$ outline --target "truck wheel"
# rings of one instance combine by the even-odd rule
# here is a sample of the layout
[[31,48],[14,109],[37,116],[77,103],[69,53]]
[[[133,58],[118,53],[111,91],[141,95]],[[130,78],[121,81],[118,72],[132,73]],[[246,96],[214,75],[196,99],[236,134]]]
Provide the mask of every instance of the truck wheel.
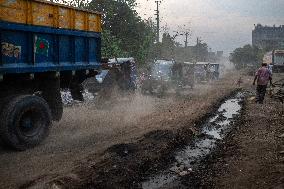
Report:
[[38,96],[26,95],[22,95],[14,98],[9,101],[4,107],[1,113],[0,118],[0,137],[4,143],[13,148],[17,150],[25,150],[33,147],[37,145],[43,141],[47,137],[49,133],[51,122],[51,113],[48,105],[46,101]]

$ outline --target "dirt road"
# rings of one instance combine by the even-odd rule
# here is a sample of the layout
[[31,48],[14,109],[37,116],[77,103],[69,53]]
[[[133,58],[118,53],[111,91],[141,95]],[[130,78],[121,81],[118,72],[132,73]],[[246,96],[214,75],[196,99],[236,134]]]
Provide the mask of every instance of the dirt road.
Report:
[[116,144],[131,142],[139,140],[143,135],[152,131],[161,130],[175,130],[189,124],[190,129],[194,130],[192,123],[205,114],[210,111],[214,103],[221,99],[235,89],[236,77],[228,77],[209,86],[199,86],[193,91],[188,91],[182,96],[177,98],[170,95],[162,99],[138,95],[122,97],[114,104],[109,105],[104,109],[97,109],[94,104],[90,103],[86,104],[81,104],[71,107],[64,108],[64,116],[60,123],[54,125],[50,136],[45,143],[38,147],[24,152],[16,152],[1,148],[0,151],[0,178],[6,178],[0,180],[0,188],[16,188],[29,181],[38,178],[48,175],[47,177],[54,177],[68,173],[76,167],[83,164],[87,157],[91,156],[94,162],[104,157],[104,151],[110,147]]
[[157,106],[162,106],[170,102],[143,96],[134,96],[130,103],[124,98],[112,108],[100,110],[96,109],[93,104],[81,104],[71,107],[64,108],[64,116],[60,123],[55,123],[52,129],[50,136],[45,143],[38,147],[24,152],[15,152],[4,149],[0,149],[0,177],[5,179],[0,179],[0,187],[6,188],[9,187],[15,187],[27,181],[46,174],[61,174],[69,171],[73,168],[77,161],[81,161],[86,156],[91,153],[95,155],[103,152],[108,147],[123,141],[129,141],[138,136],[134,134],[127,135],[134,130],[142,130],[135,124],[143,117],[157,111]]
[[[93,103],[81,104],[65,108],[64,117],[62,121],[54,126],[50,138],[42,145],[34,149],[24,152],[14,152],[4,149],[0,149],[0,177],[5,179],[0,180],[1,188],[94,188],[226,188],[281,188],[283,180],[283,136],[282,138],[284,120],[279,114],[280,104],[270,99],[266,100],[265,105],[256,105],[249,98],[254,92],[250,86],[251,78],[243,77],[243,86],[246,97],[241,115],[236,121],[230,117],[223,119],[230,114],[224,111],[224,104],[237,103],[234,99],[223,101],[237,92],[235,83],[240,75],[231,75],[217,82],[206,85],[199,86],[193,91],[186,91],[179,97],[170,94],[162,99],[147,96],[135,95],[119,97],[117,101],[108,105],[103,109],[97,109]],[[176,164],[177,170],[172,170],[170,166],[177,160],[176,154],[188,150],[190,155],[196,153],[198,160],[193,170],[186,167],[181,163]],[[218,123],[230,124],[232,129],[224,140],[213,130],[209,135],[201,132],[201,125],[207,125],[207,120],[213,126],[219,129]],[[146,185],[147,182],[167,169],[174,172],[171,177],[162,177],[164,185]],[[208,152],[208,147],[203,146],[202,140],[207,141],[215,141],[218,147],[203,159],[199,153]],[[187,156],[182,159],[190,163]],[[195,151],[196,145],[199,151]]]
[[170,95],[162,99],[147,96],[135,95],[124,97],[119,97],[116,104],[104,109],[97,109],[94,104],[90,103],[86,104],[81,104],[71,107],[64,108],[64,116],[60,123],[55,123],[50,136],[44,144],[34,149],[23,152],[16,152],[1,148],[0,151],[0,178],[6,178],[0,180],[0,188],[12,188],[17,187],[30,180],[46,175],[59,175],[70,172],[74,167],[91,154],[94,159],[99,158],[108,147],[124,142],[130,142],[149,132],[161,129],[173,129],[178,128],[206,113],[206,112],[216,100],[221,98],[235,88],[233,84],[236,78],[227,78],[208,86],[202,86],[198,87],[193,91],[185,92],[185,96],[177,98]]

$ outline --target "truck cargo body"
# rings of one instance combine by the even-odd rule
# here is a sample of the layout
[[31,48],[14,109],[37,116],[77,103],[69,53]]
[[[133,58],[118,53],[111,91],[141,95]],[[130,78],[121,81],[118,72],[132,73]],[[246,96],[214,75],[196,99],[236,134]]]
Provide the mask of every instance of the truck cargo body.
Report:
[[[1,53],[0,74],[15,73],[31,73],[53,71],[60,71],[90,69],[100,69],[100,48],[101,46],[100,25],[96,23],[97,19],[94,20],[95,24],[92,24],[93,18],[100,18],[100,15],[95,13],[87,13],[74,9],[63,7],[53,4],[49,4],[38,1],[29,1],[21,0],[13,1],[5,0],[0,4],[1,15],[0,26],[1,32],[0,36],[1,46]],[[19,15],[1,14],[6,12],[23,12]],[[56,13],[61,11],[66,13],[65,17],[57,14],[53,15],[55,11]],[[67,17],[74,14],[73,18]],[[48,9],[52,14],[48,13]],[[21,7],[27,7],[26,9]]]
[[99,13],[87,11],[38,0],[0,0],[0,41],[1,45],[0,62],[0,140],[9,146],[19,150],[24,150],[35,146],[42,142],[48,135],[50,127],[52,121],[58,121],[62,118],[63,108],[60,90],[63,88],[69,88],[74,100],[83,100],[83,93],[82,82],[89,77],[93,77],[101,71],[101,16]]
[[95,32],[101,32],[101,14],[97,12],[84,10],[59,4],[52,3],[48,1],[34,0],[0,0],[0,12],[1,10],[0,19],[1,21],[5,21],[15,23],[39,26],[45,26],[55,28],[60,28],[74,30],[79,30]]
[[0,21],[1,35],[1,55],[0,72],[1,74],[14,73],[24,73],[31,72],[29,73],[52,71],[81,70],[79,69],[99,69],[100,65],[100,34],[98,33],[81,31],[73,31],[62,29],[58,29],[46,27],[18,24]]
[[273,68],[273,72],[284,72],[284,50],[274,50],[265,54],[263,59],[263,63],[265,63],[272,66]]
[[284,70],[284,50],[274,50],[273,53],[273,66],[275,71],[278,72],[282,72],[283,74]]

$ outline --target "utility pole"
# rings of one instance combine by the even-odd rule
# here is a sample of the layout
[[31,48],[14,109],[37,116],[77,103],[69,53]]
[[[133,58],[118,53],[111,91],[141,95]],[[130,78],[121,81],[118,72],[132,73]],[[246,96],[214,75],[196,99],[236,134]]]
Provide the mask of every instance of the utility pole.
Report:
[[157,30],[156,33],[157,31],[156,37],[156,41],[158,44],[160,37],[160,15],[159,6],[161,2],[162,1],[155,1],[156,5],[157,3],[157,9],[155,10],[156,12],[155,16],[156,14],[157,18],[156,17],[157,25]]
[[196,51],[196,62],[198,62],[199,56],[199,45],[200,41],[198,36],[197,38]]
[[191,33],[187,32],[185,34],[186,38],[185,43],[185,48],[189,47],[188,46],[188,38],[190,34]]

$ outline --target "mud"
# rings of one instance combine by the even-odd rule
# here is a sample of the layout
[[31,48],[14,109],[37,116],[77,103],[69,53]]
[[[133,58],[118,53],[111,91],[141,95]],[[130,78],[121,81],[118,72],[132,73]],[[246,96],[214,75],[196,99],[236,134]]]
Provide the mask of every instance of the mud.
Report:
[[[267,97],[264,105],[255,104],[254,101],[247,99],[241,116],[233,130],[229,133],[228,137],[224,140],[212,154],[202,161],[203,165],[194,175],[196,181],[193,185],[197,188],[247,188],[260,189],[273,188],[277,189],[284,188],[284,163],[284,157],[281,151],[284,147],[284,139],[280,137],[284,134],[284,117],[281,111],[282,107],[282,104],[274,100]],[[183,182],[188,184],[189,178],[185,178]]]
[[[52,177],[55,175],[68,173],[87,156],[91,154],[95,157],[104,152],[106,148],[124,141],[130,141],[140,135],[142,130],[151,130],[152,128],[145,128],[136,126],[142,118],[156,112],[158,107],[162,108],[172,101],[168,100],[158,99],[140,95],[135,95],[130,99],[120,98],[120,101],[112,104],[112,108],[104,109],[97,109],[90,101],[83,104],[76,103],[71,106],[69,105],[64,108],[64,116],[59,123],[54,123],[50,136],[43,144],[33,149],[22,152],[16,152],[0,146],[0,177],[5,179],[0,179],[0,188],[16,188],[20,185],[28,180],[32,180],[43,175],[48,175]],[[141,131],[136,133],[132,131]]]
[[[131,143],[124,143],[112,146],[105,151],[103,159],[99,161],[90,156],[86,162],[65,176],[58,176],[48,179],[43,177],[23,185],[23,188],[45,187],[62,188],[141,188],[145,189],[164,188],[266,188],[283,188],[283,172],[283,155],[281,151],[283,144],[283,118],[280,114],[280,104],[268,98],[264,106],[258,105],[244,98],[243,93],[234,93],[216,102],[210,112],[201,117],[193,124],[199,130],[193,130],[188,125],[176,130],[156,130],[143,135],[139,140]],[[246,96],[254,94],[250,91]],[[257,107],[261,111],[253,111]],[[251,125],[258,126],[255,128]]]
[[183,149],[175,153],[175,160],[169,168],[165,170],[160,174],[142,183],[142,189],[169,188],[178,187],[181,188],[188,188],[188,185],[185,186],[182,182],[182,177],[187,176],[193,173],[200,166],[200,162],[208,156],[216,147],[218,143],[225,138],[227,133],[232,129],[234,121],[238,118],[237,117],[241,112],[241,104],[243,100],[243,94],[239,92],[236,96],[231,98],[227,100],[219,107],[218,111],[208,118],[206,122],[199,126],[200,130],[201,130],[199,135],[195,137],[194,141]]
[[[99,161],[94,161],[95,159],[91,155],[86,162],[65,176],[44,177],[25,184],[21,188],[30,188],[42,186],[49,188],[49,187],[68,188],[147,188],[144,182],[152,175],[156,175],[176,161],[176,150],[184,148],[189,144],[193,144],[202,137],[204,142],[208,141],[208,135],[205,130],[200,133],[195,131],[190,127],[186,125],[180,129],[174,130],[158,130],[147,133],[140,139],[134,143],[125,143],[113,146],[107,149],[104,153],[104,157]],[[225,108],[230,107],[232,101],[225,101],[221,99],[212,106],[212,110],[217,111],[226,118],[222,123],[227,120],[230,119],[235,112],[228,113],[227,111],[221,111]],[[209,121],[212,116],[216,116],[217,114],[210,112],[196,120],[194,126],[203,125]],[[210,135],[210,139],[215,140],[219,140]],[[199,130],[202,131],[203,127],[199,127]],[[199,147],[202,148],[202,141]],[[225,105],[220,107],[223,102]],[[221,120],[216,118],[217,122]]]
[[[36,187],[38,188],[62,186],[67,188],[94,187],[102,188],[124,187],[141,187],[141,183],[146,180],[152,175],[156,175],[162,170],[168,167],[170,163],[175,161],[174,152],[190,143],[199,134],[196,126],[201,124],[217,110],[223,99],[236,89],[232,84],[238,76],[231,73],[229,77],[210,85],[197,86],[194,90],[185,91],[180,97],[168,96],[161,98],[154,98],[149,96],[129,95],[118,97],[117,100],[108,102],[106,106],[98,109],[93,102],[79,103],[65,107],[63,119],[58,123],[54,125],[50,136],[43,144],[34,149],[19,153],[0,148],[0,177],[5,179],[0,179],[0,188]],[[223,120],[222,116],[218,119]]]

